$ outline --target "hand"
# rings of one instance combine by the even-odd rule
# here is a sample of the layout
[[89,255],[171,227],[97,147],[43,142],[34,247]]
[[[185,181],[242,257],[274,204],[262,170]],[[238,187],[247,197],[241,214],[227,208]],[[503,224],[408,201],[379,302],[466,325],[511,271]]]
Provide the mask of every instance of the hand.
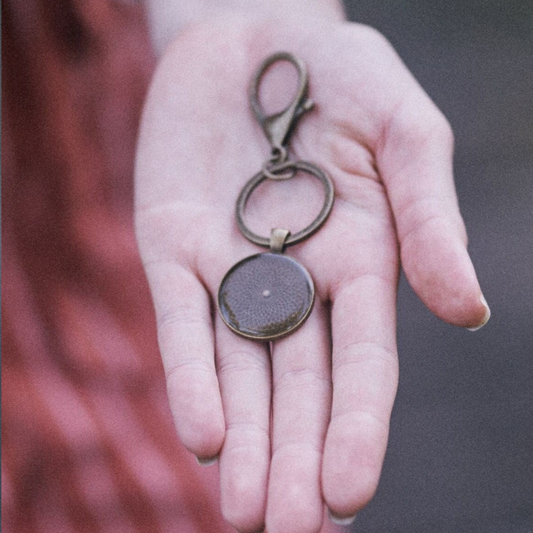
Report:
[[[145,106],[136,165],[136,226],[141,253],[153,295],[170,402],[179,435],[186,447],[202,460],[220,456],[222,513],[240,532],[257,531],[266,523],[269,533],[287,531],[310,532],[319,530],[325,504],[336,517],[349,517],[366,505],[375,492],[388,439],[389,420],[397,385],[398,367],[395,334],[395,305],[400,259],[409,281],[424,303],[440,318],[466,328],[484,324],[489,317],[466,247],[466,234],[458,208],[452,177],[453,142],[450,127],[383,37],[367,27],[340,22],[320,25],[260,21],[238,17],[198,25],[183,33],[162,58]],[[274,343],[271,357],[267,345],[236,337],[222,322],[213,308],[218,286],[226,271],[240,259],[261,251],[239,234],[234,215],[236,197],[247,180],[257,172],[269,154],[268,144],[250,111],[247,96],[252,74],[266,56],[281,49],[292,52],[307,64],[315,109],[301,118],[291,144],[292,158],[312,161],[327,171],[335,183],[336,201],[326,225],[308,240],[287,252],[307,267],[315,281],[317,297],[311,317],[295,334]],[[267,236],[274,225],[298,231],[312,219],[321,206],[321,193],[311,177],[261,185],[247,211],[253,228]],[[273,69],[264,104],[275,106],[279,96],[290,98],[291,67]]]

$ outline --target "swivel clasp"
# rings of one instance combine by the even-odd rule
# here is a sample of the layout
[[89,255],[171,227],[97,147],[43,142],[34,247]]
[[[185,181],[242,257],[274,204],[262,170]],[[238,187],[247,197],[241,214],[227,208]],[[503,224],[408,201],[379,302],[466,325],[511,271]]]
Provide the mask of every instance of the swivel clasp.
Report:
[[[308,79],[307,70],[304,63],[293,55],[286,52],[278,52],[268,57],[260,66],[253,77],[250,89],[250,101],[252,110],[257,120],[262,127],[264,132],[272,147],[273,155],[279,154],[278,162],[282,162],[286,157],[286,145],[290,134],[298,118],[313,107],[314,103],[307,97],[308,89]],[[298,88],[292,100],[286,108],[279,112],[271,115],[266,115],[259,101],[259,89],[262,78],[270,66],[279,61],[287,61],[295,65],[298,75]]]

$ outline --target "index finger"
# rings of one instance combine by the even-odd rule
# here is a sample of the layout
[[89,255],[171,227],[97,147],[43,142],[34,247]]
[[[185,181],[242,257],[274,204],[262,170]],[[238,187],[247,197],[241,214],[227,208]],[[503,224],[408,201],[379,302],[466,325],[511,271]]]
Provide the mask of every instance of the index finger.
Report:
[[333,347],[332,362],[333,396],[331,419],[326,438],[322,472],[324,498],[333,516],[347,521],[369,502],[377,488],[388,437],[389,420],[397,388],[398,370],[395,334],[395,321],[396,277],[392,272],[390,280],[380,275],[368,274],[360,276],[338,290],[332,299],[332,333]]

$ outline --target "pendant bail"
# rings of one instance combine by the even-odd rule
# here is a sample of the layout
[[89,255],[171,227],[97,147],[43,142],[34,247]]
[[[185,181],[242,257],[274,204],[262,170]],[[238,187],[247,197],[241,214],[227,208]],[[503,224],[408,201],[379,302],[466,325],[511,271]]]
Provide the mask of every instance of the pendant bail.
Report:
[[289,230],[277,228],[273,228],[271,232],[270,243],[270,249],[272,253],[277,253],[282,254],[285,246],[285,244],[287,239],[290,234]]

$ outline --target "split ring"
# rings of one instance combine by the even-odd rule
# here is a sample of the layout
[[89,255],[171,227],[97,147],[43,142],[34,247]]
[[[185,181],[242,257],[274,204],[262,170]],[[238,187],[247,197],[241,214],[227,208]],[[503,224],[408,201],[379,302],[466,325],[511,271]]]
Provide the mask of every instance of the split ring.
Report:
[[[285,243],[286,246],[298,244],[316,232],[326,221],[331,211],[334,200],[334,187],[331,178],[317,166],[309,162],[303,161],[290,161],[283,164],[284,169],[292,169],[310,174],[318,179],[323,184],[325,195],[323,207],[312,223],[300,231],[289,235]],[[258,245],[269,248],[270,244],[270,237],[263,237],[256,234],[249,229],[244,221],[244,210],[249,199],[254,190],[264,181],[269,178],[262,170],[248,181],[242,190],[238,198],[236,206],[236,217],[238,226],[242,234],[250,241]]]

